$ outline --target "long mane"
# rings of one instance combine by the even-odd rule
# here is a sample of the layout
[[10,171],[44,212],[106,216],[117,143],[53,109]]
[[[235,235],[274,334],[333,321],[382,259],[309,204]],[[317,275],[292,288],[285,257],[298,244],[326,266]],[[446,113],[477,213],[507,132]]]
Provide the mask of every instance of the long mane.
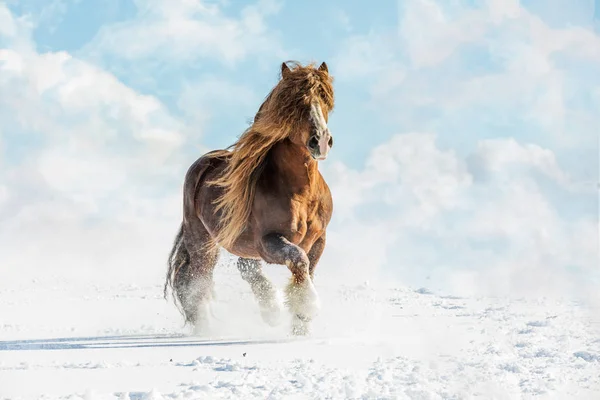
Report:
[[296,62],[287,62],[293,65],[268,95],[257,113],[252,124],[229,149],[213,152],[212,157],[224,157],[228,159],[228,163],[222,175],[207,184],[219,186],[224,189],[223,194],[215,200],[216,211],[223,210],[218,233],[213,239],[213,244],[228,247],[232,246],[245,228],[250,217],[256,186],[268,153],[276,143],[299,133],[309,117],[309,104],[317,98],[330,112],[334,106],[333,79],[326,70],[316,69],[313,63],[303,66]]

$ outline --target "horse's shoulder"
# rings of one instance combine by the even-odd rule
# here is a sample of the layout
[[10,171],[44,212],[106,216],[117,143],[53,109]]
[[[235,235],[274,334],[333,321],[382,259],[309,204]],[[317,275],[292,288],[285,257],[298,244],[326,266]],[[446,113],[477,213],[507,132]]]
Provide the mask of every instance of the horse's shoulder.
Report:
[[318,174],[318,181],[320,197],[324,200],[328,201],[332,201],[332,197],[330,188],[326,181],[320,172]]
[[318,194],[318,210],[317,212],[323,221],[324,225],[326,226],[330,220],[333,212],[333,201],[331,192],[329,187],[327,183],[319,171],[318,178],[318,183],[319,187],[317,192]]

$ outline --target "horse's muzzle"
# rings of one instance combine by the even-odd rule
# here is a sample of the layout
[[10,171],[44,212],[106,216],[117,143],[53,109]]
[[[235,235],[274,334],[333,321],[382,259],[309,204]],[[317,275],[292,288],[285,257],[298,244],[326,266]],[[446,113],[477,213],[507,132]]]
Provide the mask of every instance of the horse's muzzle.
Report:
[[307,144],[308,149],[313,159],[320,161],[322,161],[326,159],[331,148],[333,144],[333,138],[328,130],[322,134],[316,133],[312,135]]

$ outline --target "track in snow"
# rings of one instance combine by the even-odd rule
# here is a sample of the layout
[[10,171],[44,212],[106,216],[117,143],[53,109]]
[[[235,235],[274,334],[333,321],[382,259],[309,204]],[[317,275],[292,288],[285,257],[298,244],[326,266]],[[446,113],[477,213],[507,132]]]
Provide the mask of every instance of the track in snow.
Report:
[[150,348],[173,347],[223,346],[241,346],[265,344],[308,343],[315,343],[325,341],[331,342],[332,338],[325,337],[321,338],[311,337],[285,338],[260,339],[226,338],[204,339],[184,334],[150,334],[146,335],[126,335],[79,337],[69,337],[4,341],[0,341],[0,352],[4,351],[71,350],[94,349]]

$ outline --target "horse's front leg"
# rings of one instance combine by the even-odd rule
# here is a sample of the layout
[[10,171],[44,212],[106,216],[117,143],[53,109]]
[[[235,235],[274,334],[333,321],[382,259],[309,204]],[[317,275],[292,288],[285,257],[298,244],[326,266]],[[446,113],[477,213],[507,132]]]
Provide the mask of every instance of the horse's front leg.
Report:
[[320,259],[325,247],[326,241],[326,235],[324,232],[321,237],[315,241],[308,254],[310,264],[309,268],[309,272],[310,278],[314,280],[314,271]]
[[[309,274],[311,282],[312,287],[314,288],[314,272],[322,254],[325,247],[325,234],[322,235],[313,245],[307,255],[309,262]],[[294,333],[299,334],[307,334],[310,330],[310,325],[313,318],[300,318],[299,316],[295,315],[292,320],[292,329]]]
[[286,289],[286,304],[293,316],[293,334],[298,335],[303,335],[308,334],[308,324],[317,313],[320,307],[319,303],[319,299],[311,278],[310,269],[310,261],[309,257],[303,249],[287,240],[284,236],[280,234],[273,233],[264,236],[261,241],[261,255],[266,262],[276,264],[286,265],[290,270],[292,274],[292,278]]

